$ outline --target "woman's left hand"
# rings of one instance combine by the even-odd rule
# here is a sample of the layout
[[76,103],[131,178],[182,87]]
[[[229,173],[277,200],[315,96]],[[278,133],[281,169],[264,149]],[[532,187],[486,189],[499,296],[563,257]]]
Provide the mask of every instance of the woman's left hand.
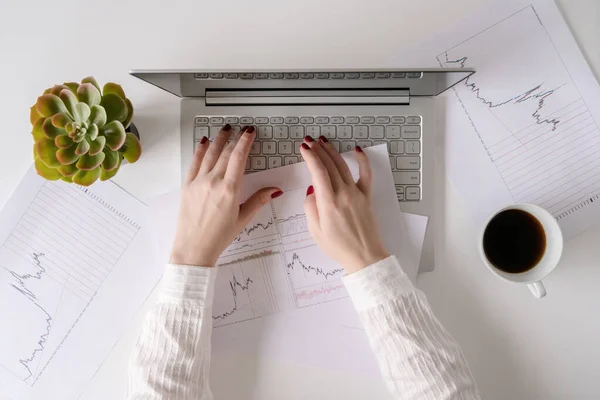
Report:
[[225,125],[211,144],[205,136],[199,143],[190,168],[182,188],[178,227],[171,255],[170,263],[211,267],[215,265],[220,255],[249,222],[258,210],[272,199],[282,194],[280,189],[273,187],[260,189],[242,203],[241,195],[242,183],[247,158],[256,135],[254,128],[250,127],[237,133],[231,143],[227,143],[232,133],[231,126]]

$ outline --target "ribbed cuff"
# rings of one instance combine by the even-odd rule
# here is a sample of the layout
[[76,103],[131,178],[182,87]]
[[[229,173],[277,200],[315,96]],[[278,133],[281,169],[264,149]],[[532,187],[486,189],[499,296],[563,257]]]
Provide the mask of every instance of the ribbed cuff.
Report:
[[373,307],[384,302],[400,297],[404,293],[413,291],[414,287],[407,276],[404,272],[395,256],[391,256],[383,260],[377,262],[359,271],[349,275],[344,276],[342,280],[357,310],[361,310]]
[[159,301],[164,302],[189,305],[201,307],[211,307],[213,302],[215,281],[217,274],[217,268],[213,267],[208,267],[168,264],[162,277],[159,297]]

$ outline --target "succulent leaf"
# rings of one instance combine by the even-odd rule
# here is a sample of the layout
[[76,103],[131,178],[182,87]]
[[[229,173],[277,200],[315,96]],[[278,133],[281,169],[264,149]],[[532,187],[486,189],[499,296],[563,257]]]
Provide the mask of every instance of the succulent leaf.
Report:
[[52,123],[54,127],[59,128],[65,128],[66,124],[70,122],[72,122],[71,118],[65,114],[61,113],[62,114],[55,114],[52,118]]
[[54,181],[60,179],[61,175],[57,169],[49,167],[45,164],[38,158],[35,158],[34,163],[37,174],[44,178],[48,180]]
[[65,82],[63,85],[68,87],[73,93],[77,93],[77,90],[79,86],[79,83],[75,82]]
[[123,99],[127,98],[126,97],[124,92],[121,86],[115,83],[111,82],[105,84],[102,91],[102,95],[105,96],[108,94],[114,94],[118,96]]
[[106,137],[106,145],[112,150],[118,150],[122,147],[125,142],[126,137],[126,133],[124,128],[120,121],[113,121],[100,128],[100,134]]
[[43,132],[42,127],[44,122],[46,118],[42,117],[41,116],[34,124],[32,128],[32,135],[34,139],[34,143],[41,139],[46,137]]
[[68,148],[63,148],[59,149],[56,153],[56,157],[62,166],[63,165],[69,165],[74,163],[79,159],[79,155],[75,154],[76,148],[75,146],[72,146]]
[[[90,147],[89,142],[84,138],[80,140],[79,141],[75,153],[78,155],[83,155],[87,153],[89,151]],[[73,140],[77,142],[77,137]]]
[[37,120],[41,118],[42,116],[38,113],[35,105],[33,105],[30,109],[30,121],[33,126],[37,121]]
[[51,94],[44,94],[38,98],[35,106],[37,111],[41,116],[46,117],[50,117],[54,115],[54,114],[68,112],[64,102],[58,96]]
[[124,144],[120,150],[119,150],[122,154],[125,159],[130,163],[134,163],[140,158],[142,151],[141,143],[136,136],[129,132],[126,132],[126,139]]
[[55,138],[55,144],[58,148],[63,149],[65,149],[74,146],[75,142],[67,135],[60,135]]
[[91,107],[100,104],[101,99],[101,95],[94,85],[90,83],[85,83],[80,85],[77,91],[77,97],[79,101],[85,103]]
[[58,128],[54,126],[52,122],[52,118],[46,118],[42,126],[42,130],[46,136],[47,137],[53,139],[57,136],[67,134],[66,130],[62,128]]
[[81,123],[85,122],[89,119],[91,112],[90,107],[85,103],[76,103],[75,106],[73,113],[74,119],[77,122]]
[[95,141],[98,136],[99,132],[97,125],[93,124],[88,128],[87,133],[88,137],[93,141],[94,139]]
[[58,151],[58,147],[55,144],[53,139],[45,138],[39,140],[35,143],[34,150],[37,156],[46,166],[51,167],[57,167],[61,165],[56,156],[56,152]]
[[76,165],[78,169],[83,170],[92,170],[100,166],[105,157],[105,153],[101,152],[94,155],[86,154],[80,157]]
[[98,91],[100,92],[101,90],[99,85],[95,78],[90,76],[90,77],[83,78],[81,82],[82,84],[86,83],[90,83],[94,86],[95,86]]
[[120,167],[120,162],[119,165],[115,168],[109,171],[107,171],[103,169],[101,172],[100,180],[103,181],[109,180],[110,179],[116,175]]
[[69,89],[68,89],[61,91],[60,96],[59,94],[60,98],[64,103],[70,115],[74,117],[75,116],[74,111],[76,104],[78,104],[78,101],[75,94]]
[[116,120],[122,122],[126,120],[128,110],[124,100],[117,95],[112,93],[103,96],[101,103],[105,110],[107,115],[107,121],[110,122]]
[[67,165],[63,165],[57,168],[57,169],[61,174],[62,175],[67,177],[71,177],[76,174],[79,171],[74,163],[73,164]]
[[74,175],[72,179],[74,183],[84,186],[88,186],[94,183],[100,176],[102,168],[98,167],[92,170],[80,170]]
[[98,125],[96,126],[101,127],[105,125],[107,121],[107,117],[105,109],[102,107],[97,105],[91,107],[90,123],[93,124]]
[[134,115],[134,110],[132,102],[127,98],[124,99],[128,110],[128,114],[127,117],[123,123],[124,127],[127,129],[130,125],[133,119]]
[[103,136],[98,136],[97,138],[90,143],[90,149],[88,153],[90,155],[95,155],[99,153],[104,149],[106,141],[106,138]]
[[117,151],[110,150],[109,148],[105,147],[103,151],[105,154],[105,158],[102,163],[103,170],[110,171],[118,167],[122,158],[121,154]]
[[55,95],[58,96],[62,90],[66,89],[70,90],[67,86],[63,85],[56,85],[51,89],[50,93]]

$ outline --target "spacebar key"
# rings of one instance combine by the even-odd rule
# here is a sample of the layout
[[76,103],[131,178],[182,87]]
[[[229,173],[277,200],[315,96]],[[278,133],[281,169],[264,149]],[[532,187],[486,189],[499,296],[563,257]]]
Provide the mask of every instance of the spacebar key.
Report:
[[416,171],[392,171],[394,179],[396,184],[405,185],[420,185],[420,172]]

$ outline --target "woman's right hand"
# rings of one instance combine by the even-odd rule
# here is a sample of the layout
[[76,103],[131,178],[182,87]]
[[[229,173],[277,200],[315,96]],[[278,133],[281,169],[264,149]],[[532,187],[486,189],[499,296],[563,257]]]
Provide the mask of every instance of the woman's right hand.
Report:
[[348,166],[334,146],[323,137],[316,142],[308,135],[301,147],[301,153],[311,173],[313,185],[309,187],[304,205],[310,232],[321,249],[331,258],[343,266],[349,274],[390,256],[381,239],[371,204],[371,168],[367,157],[360,147],[356,147],[354,153],[358,162],[360,179],[355,183]]

